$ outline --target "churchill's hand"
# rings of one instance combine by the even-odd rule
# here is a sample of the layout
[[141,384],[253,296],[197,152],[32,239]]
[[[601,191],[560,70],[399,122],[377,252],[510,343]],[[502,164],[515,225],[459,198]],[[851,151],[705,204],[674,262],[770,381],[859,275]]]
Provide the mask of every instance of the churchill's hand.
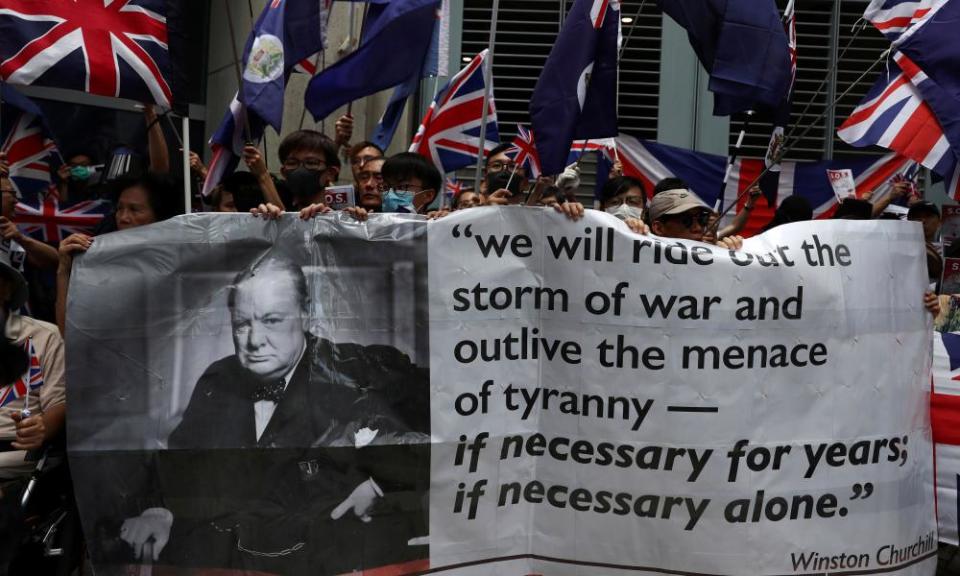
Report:
[[352,508],[355,515],[364,522],[371,522],[369,513],[378,497],[384,496],[381,490],[371,478],[358,485],[347,498],[340,503],[331,513],[331,519],[338,520]]

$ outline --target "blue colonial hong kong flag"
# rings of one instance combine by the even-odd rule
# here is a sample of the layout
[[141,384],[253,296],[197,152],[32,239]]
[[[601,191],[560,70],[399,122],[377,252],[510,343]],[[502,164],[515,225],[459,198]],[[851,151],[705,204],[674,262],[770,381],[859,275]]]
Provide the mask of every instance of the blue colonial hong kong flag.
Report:
[[369,5],[360,45],[355,51],[319,73],[311,81],[304,96],[306,105],[317,122],[341,106],[355,100],[398,85],[420,74],[428,51],[433,42],[433,32],[440,0],[394,0],[388,3],[373,3]]
[[52,183],[51,174],[60,163],[59,153],[43,114],[35,104],[8,85],[0,85],[0,126],[4,130],[0,137],[0,151],[6,154],[12,184],[22,199],[29,201],[36,201],[48,191]]
[[[499,144],[499,133],[492,85],[489,90],[489,100],[484,103],[484,64],[489,51],[485,50],[479,54],[463,69],[455,75],[445,87],[440,90],[427,112],[414,138],[409,151],[421,154],[433,162],[442,173],[448,173],[476,163],[478,158]],[[487,125],[483,143],[480,142],[480,130],[485,105],[487,109]]]
[[788,39],[774,0],[657,0],[660,8],[686,30],[691,44],[699,59],[710,75],[709,88],[714,94],[714,115],[724,115],[758,109],[776,110],[788,97],[791,83],[791,59]]
[[100,95],[150,101],[169,106],[173,96],[168,79],[170,70],[167,21],[168,0],[3,0],[0,11],[0,78],[10,83],[28,85],[35,84],[84,91]]
[[387,150],[399,125],[409,97],[414,94],[422,78],[435,77],[448,74],[445,63],[441,66],[442,43],[448,41],[449,29],[443,10],[439,10],[435,15],[428,12],[420,12],[420,17],[428,21],[416,23],[418,28],[426,29],[430,25],[428,20],[433,20],[433,39],[424,59],[422,69],[395,88],[381,117],[371,133],[370,140],[382,149]]
[[[927,83],[927,77],[902,54],[895,53],[893,59],[887,62],[887,70],[881,71],[879,78],[860,103],[838,130],[838,137],[855,147],[881,146],[913,160],[930,169],[946,181],[948,195],[960,200],[960,164],[957,152],[960,148],[960,116],[948,124],[950,131],[946,130],[919,88]],[[929,91],[937,91],[937,87],[931,84]]]
[[27,371],[16,381],[6,386],[0,387],[0,408],[7,406],[17,400],[25,398],[29,392],[38,388],[43,385],[44,381],[42,366],[33,344],[32,339],[28,338],[22,345],[29,358],[29,366]]
[[254,26],[247,41],[243,57],[244,66],[242,87],[239,100],[246,105],[248,111],[256,114],[279,132],[281,128],[285,87],[290,74],[302,61],[323,50],[325,33],[324,26],[326,21],[324,0],[271,0],[265,7]]
[[532,129],[536,136],[536,145],[544,175],[554,175],[564,171],[573,140],[615,137],[617,133],[617,110],[616,101],[620,19],[620,2],[608,0],[576,0],[566,19],[541,73],[530,101],[530,112]]

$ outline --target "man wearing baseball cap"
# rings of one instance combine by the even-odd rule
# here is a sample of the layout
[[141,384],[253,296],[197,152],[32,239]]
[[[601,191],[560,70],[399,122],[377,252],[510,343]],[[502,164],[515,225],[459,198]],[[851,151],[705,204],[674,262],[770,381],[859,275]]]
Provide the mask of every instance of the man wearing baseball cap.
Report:
[[[648,204],[646,215],[651,232],[658,237],[703,241],[713,212],[698,196],[688,189],[682,188],[673,188],[656,193]],[[743,240],[741,236],[728,236],[712,242],[721,247],[737,251],[741,248]]]
[[693,193],[686,189],[672,189],[656,194],[648,205],[648,215],[651,230],[656,236],[701,241],[710,216],[710,208],[705,204]]

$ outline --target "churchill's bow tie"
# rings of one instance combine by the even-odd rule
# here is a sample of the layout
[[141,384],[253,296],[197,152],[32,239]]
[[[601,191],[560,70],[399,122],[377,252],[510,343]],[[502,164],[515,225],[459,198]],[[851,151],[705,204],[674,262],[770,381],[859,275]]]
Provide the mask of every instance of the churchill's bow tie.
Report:
[[273,382],[262,383],[255,389],[252,395],[253,402],[264,401],[271,401],[275,403],[279,403],[283,397],[285,390],[285,383],[283,379],[279,379]]

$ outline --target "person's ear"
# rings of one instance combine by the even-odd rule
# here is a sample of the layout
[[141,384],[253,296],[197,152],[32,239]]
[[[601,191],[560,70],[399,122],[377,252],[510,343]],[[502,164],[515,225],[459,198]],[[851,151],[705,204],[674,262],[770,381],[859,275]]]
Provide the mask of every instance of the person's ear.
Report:
[[330,171],[333,182],[337,181],[340,171],[340,167],[338,166],[331,166],[328,168]]
[[659,236],[664,236],[664,227],[662,222],[658,220],[651,223],[650,228],[653,234]]
[[430,189],[424,190],[414,198],[414,205],[417,212],[419,212],[425,206],[429,206],[434,200],[437,194],[436,190]]

